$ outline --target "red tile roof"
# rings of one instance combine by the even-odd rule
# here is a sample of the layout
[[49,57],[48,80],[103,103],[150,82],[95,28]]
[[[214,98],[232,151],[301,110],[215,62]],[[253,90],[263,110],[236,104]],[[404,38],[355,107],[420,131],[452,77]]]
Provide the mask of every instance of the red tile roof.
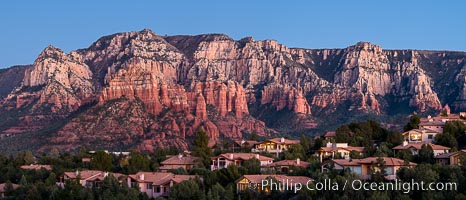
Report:
[[[298,140],[292,140],[284,138],[271,138],[273,139],[269,139],[265,141],[269,141],[279,144],[298,144],[301,142]],[[284,140],[282,143],[282,139]]]
[[196,157],[189,156],[185,156],[175,155],[177,156],[172,156],[165,160],[160,163],[163,165],[192,165],[196,164],[196,161],[200,158]]
[[449,152],[451,153],[446,153],[440,154],[434,157],[436,159],[443,159],[450,158],[450,156],[458,152]]
[[332,161],[337,164],[341,166],[357,166],[362,164],[358,162],[357,159],[350,160],[344,159],[333,159]]
[[[130,175],[128,176],[132,179],[138,182],[151,183],[153,184],[151,185],[163,185],[168,183],[172,181],[175,183],[179,183],[183,181],[196,178],[196,176],[194,175],[176,175],[172,173],[162,172],[138,172],[138,173]],[[141,180],[143,174],[144,178],[142,179]]]
[[83,170],[85,171],[68,172],[64,172],[64,175],[70,178],[71,179],[75,179],[79,176],[81,179],[82,180],[88,179],[88,178],[99,175],[99,174],[103,174],[105,172],[98,170]]
[[335,137],[336,136],[336,132],[334,131],[328,131],[330,132],[326,132],[324,135],[324,137]]
[[297,160],[280,160],[282,161],[278,161],[271,164],[269,166],[273,167],[278,166],[289,166],[304,167],[304,168],[309,166],[309,163],[304,161],[300,161],[300,164],[297,163]]
[[449,158],[453,155],[456,155],[461,152],[466,153],[466,150],[462,150],[462,151],[453,152],[440,154],[436,156],[435,155],[435,159],[445,159]]
[[342,149],[352,152],[350,151],[362,152],[364,151],[364,147],[358,147],[348,146],[346,147],[321,147],[320,151],[330,152],[332,152]]
[[120,179],[126,175],[118,173],[112,173],[96,170],[85,170],[83,171],[78,171],[78,173],[74,172],[65,172],[64,175],[71,179],[77,179],[78,175],[80,178],[80,180],[86,180],[91,181],[100,180],[104,180],[107,175],[111,175],[118,179]]
[[445,122],[441,121],[428,121],[424,122],[420,122],[419,125],[420,126],[444,126],[445,124]]
[[[251,153],[223,153],[225,154],[221,154],[218,156],[213,158],[216,158],[221,157],[229,160],[248,160],[253,158],[257,158],[258,156],[258,160],[263,161],[270,161],[275,159],[268,157],[257,154]],[[232,159],[231,155],[233,155],[233,159]]]
[[[385,165],[388,166],[398,166],[405,165],[405,161],[397,158],[387,157],[380,157],[385,161]],[[369,157],[367,158],[359,159],[359,162],[362,163],[369,164],[377,162],[378,157]],[[412,166],[417,164],[410,162],[409,161],[408,165]]]
[[406,135],[410,133],[411,132],[416,132],[421,134],[428,133],[437,133],[437,134],[440,132],[429,129],[425,128],[421,128],[419,129],[413,129],[402,133],[402,135]]
[[[332,161],[339,165],[344,166],[357,166],[363,164],[369,164],[376,163],[379,157],[368,157],[369,158],[357,159],[348,160],[344,159],[335,159]],[[388,166],[405,166],[405,161],[397,158],[387,157],[380,157],[381,158],[385,161],[385,165]],[[408,165],[412,166],[416,165],[415,163],[409,162]]]
[[41,170],[39,169],[43,168],[47,170],[50,171],[52,170],[52,166],[50,165],[42,165],[33,164],[29,165],[25,165],[21,166],[21,169],[30,170]]
[[417,142],[415,143],[408,143],[407,145],[403,146],[403,144],[397,146],[392,149],[396,150],[400,150],[404,149],[415,148],[416,150],[420,150],[421,149],[423,144],[425,144],[431,146],[433,150],[450,150],[450,148],[448,147],[443,146],[434,144],[427,143],[421,142]]

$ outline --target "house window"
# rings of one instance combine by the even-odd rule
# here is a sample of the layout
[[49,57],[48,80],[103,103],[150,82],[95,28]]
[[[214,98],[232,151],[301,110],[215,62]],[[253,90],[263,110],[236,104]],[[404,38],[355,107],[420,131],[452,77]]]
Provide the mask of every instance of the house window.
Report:
[[387,167],[385,170],[387,175],[394,175],[394,172],[392,167]]
[[137,183],[132,181],[131,182],[131,187],[136,187],[137,185]]
[[224,159],[220,159],[218,163],[218,165],[222,167],[226,165],[226,161]]
[[433,139],[433,135],[432,134],[428,134],[428,139],[431,140]]
[[422,134],[416,133],[411,133],[410,136],[410,140],[412,141],[416,141],[420,140],[422,136],[420,135]]
[[160,193],[161,191],[160,192],[160,187],[157,186],[156,189],[156,193]]
[[354,166],[356,167],[352,167],[351,170],[353,172],[359,175],[362,175],[362,168],[359,166]]
[[152,184],[147,184],[146,189],[152,189],[153,188]]
[[286,167],[282,167],[281,170],[282,173],[287,174],[288,172],[288,168]]

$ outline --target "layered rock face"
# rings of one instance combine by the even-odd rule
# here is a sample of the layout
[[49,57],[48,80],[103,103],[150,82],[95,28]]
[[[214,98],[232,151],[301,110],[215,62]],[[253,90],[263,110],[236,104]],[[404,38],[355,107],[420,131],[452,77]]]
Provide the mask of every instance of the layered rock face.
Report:
[[[204,129],[210,137],[211,142],[215,142],[222,135],[228,138],[241,138],[244,132],[255,132],[260,135],[265,135],[271,132],[262,121],[253,118],[249,114],[245,91],[240,83],[225,80],[221,81],[216,80],[204,81],[198,79],[184,80],[179,80],[183,64],[189,62],[178,50],[150,31],[145,30],[141,32],[116,35],[109,42],[98,40],[89,51],[79,50],[80,54],[84,57],[85,62],[95,66],[107,65],[109,60],[119,65],[111,64],[103,78],[97,107],[108,107],[107,103],[124,99],[131,102],[138,101],[144,106],[140,109],[146,114],[143,118],[150,116],[150,123],[138,126],[143,127],[145,139],[139,147],[148,151],[158,147],[164,143],[182,148],[187,148],[186,139],[192,138],[199,129]],[[71,143],[88,143],[86,137],[73,134],[77,124],[89,124],[82,126],[89,127],[110,126],[105,124],[97,125],[94,120],[79,122],[79,118],[70,123],[74,126],[66,125],[59,133],[61,140],[56,140],[56,144]],[[93,132],[101,132],[102,137],[110,133],[106,131],[92,129],[88,131],[80,129],[81,135],[93,134]],[[87,112],[81,115],[97,117]],[[108,54],[100,54],[95,52],[105,52]],[[127,144],[134,143],[131,139]],[[133,136],[140,137],[140,133]],[[78,138],[70,141],[69,138]],[[108,130],[114,130],[112,126]]]
[[47,109],[53,114],[67,114],[76,110],[84,103],[92,99],[94,92],[94,87],[92,83],[92,73],[87,65],[82,63],[81,56],[74,52],[67,55],[57,48],[49,46],[42,52],[31,67],[25,70],[23,80],[21,86],[16,88],[15,91],[8,96],[5,101],[8,102],[15,99],[16,109],[32,104],[31,111],[40,110],[37,112],[45,112],[38,109]]
[[307,101],[300,90],[300,89],[293,88],[289,86],[275,85],[267,85],[262,92],[261,104],[271,104],[278,111],[286,108],[286,109],[294,111],[296,113],[310,114],[311,112],[310,107]]
[[[21,84],[8,86],[12,90],[3,100],[2,109],[10,111],[24,111],[17,126],[25,126],[34,122],[41,124],[54,120],[56,116],[73,118],[63,126],[53,138],[54,144],[68,148],[81,144],[98,145],[94,141],[105,141],[101,145],[112,147],[112,141],[121,141],[123,146],[135,146],[141,149],[150,150],[167,145],[186,148],[198,129],[205,129],[213,143],[221,138],[242,138],[243,134],[255,132],[261,135],[277,134],[276,130],[291,132],[315,127],[315,120],[332,113],[354,111],[388,115],[394,105],[422,112],[439,111],[445,104],[449,104],[453,112],[466,108],[466,65],[464,52],[421,51],[411,50],[384,50],[379,46],[364,42],[342,49],[307,49],[289,48],[273,40],[256,41],[250,37],[236,41],[225,35],[215,34],[192,36],[169,36],[161,37],[149,30],[136,32],[120,33],[100,38],[87,49],[82,49],[66,54],[54,47],[46,48],[31,67],[25,68]],[[76,111],[94,100],[97,104],[87,109]],[[286,122],[278,123],[279,115],[284,115]],[[9,129],[5,126],[1,130]]]
[[74,52],[67,54],[55,47],[49,46],[38,56],[33,65],[25,68],[23,78],[20,85],[14,88],[10,93],[3,101],[1,109],[6,113],[18,113],[18,110],[22,110],[23,115],[19,115],[17,119],[17,126],[1,127],[7,133],[17,133],[26,132],[43,128],[49,125],[51,121],[61,120],[70,114],[78,110],[81,106],[95,100],[95,89],[92,83],[92,73],[88,66],[82,62],[82,57],[78,54]]
[[390,94],[400,99],[409,99],[409,107],[414,107],[421,112],[428,109],[439,110],[442,106],[437,95],[432,89],[430,79],[419,65],[417,60],[418,54],[414,51],[409,51],[413,55],[409,55],[410,59],[398,61],[394,60],[390,61],[389,57],[398,57],[397,52],[383,51],[381,47],[367,43],[360,42],[354,46],[348,48],[340,67],[334,78],[335,84],[344,88],[353,88],[358,90],[361,101],[359,106],[364,109],[369,108],[380,113],[380,104],[374,96],[383,96]]

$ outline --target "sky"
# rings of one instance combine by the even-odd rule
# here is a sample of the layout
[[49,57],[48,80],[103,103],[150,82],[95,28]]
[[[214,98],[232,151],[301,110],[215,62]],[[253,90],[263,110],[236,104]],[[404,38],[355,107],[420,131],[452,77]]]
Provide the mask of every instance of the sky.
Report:
[[100,37],[119,32],[137,31],[148,28],[160,35],[193,35],[207,33],[224,33],[235,39],[251,36],[256,40],[273,39],[289,47],[312,48],[343,48],[354,44],[359,41],[367,41],[381,46],[385,49],[413,49],[466,51],[466,1],[401,0],[383,1],[370,0],[364,1],[331,0],[325,1],[258,1],[250,0],[220,1],[179,1],[175,0],[155,1],[110,1],[45,1],[1,1],[0,6],[0,68],[16,65],[31,64],[42,50],[50,44],[67,52],[89,46]]

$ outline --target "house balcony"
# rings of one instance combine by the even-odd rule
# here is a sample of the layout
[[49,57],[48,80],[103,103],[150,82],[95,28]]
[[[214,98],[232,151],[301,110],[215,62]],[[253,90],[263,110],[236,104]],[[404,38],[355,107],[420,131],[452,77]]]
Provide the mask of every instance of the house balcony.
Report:
[[271,149],[255,148],[257,149],[252,149],[251,152],[254,153],[260,153],[264,152],[273,153],[282,153],[286,150],[278,149]]
[[227,165],[218,165],[220,166],[215,165],[211,165],[210,169],[211,167],[211,171],[217,170],[220,169],[227,168]]

